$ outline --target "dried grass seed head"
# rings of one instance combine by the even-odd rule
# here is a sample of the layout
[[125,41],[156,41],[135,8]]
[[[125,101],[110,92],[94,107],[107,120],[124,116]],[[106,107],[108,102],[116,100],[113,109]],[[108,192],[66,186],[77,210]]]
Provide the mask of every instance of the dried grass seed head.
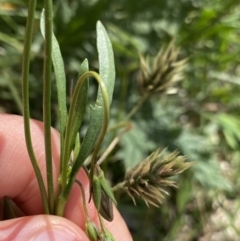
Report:
[[166,155],[164,155],[165,151],[160,152],[160,149],[158,149],[145,159],[126,173],[125,180],[124,188],[135,204],[136,204],[135,199],[136,197],[140,198],[145,202],[147,206],[151,205],[155,206],[159,206],[163,201],[168,194],[167,187],[177,187],[176,182],[170,178],[181,173],[188,168],[194,163],[190,162],[185,162],[186,157],[177,155],[180,154],[176,151]]
[[180,81],[183,77],[183,71],[186,65],[187,59],[177,60],[180,49],[175,47],[173,39],[165,51],[161,48],[158,53],[153,59],[149,57],[145,58],[140,54],[140,70],[138,80],[139,87],[142,94],[153,94],[167,92],[171,90],[176,82]]

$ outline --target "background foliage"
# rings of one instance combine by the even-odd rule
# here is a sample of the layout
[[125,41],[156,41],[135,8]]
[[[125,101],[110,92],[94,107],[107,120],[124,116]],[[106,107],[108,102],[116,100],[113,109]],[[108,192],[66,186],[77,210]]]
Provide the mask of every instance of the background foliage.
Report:
[[[125,170],[137,163],[155,149],[168,147],[169,152],[177,149],[191,161],[196,161],[195,166],[178,178],[179,190],[170,190],[171,195],[160,208],[148,208],[139,200],[135,208],[128,196],[117,193],[118,206],[128,225],[135,240],[160,240],[164,241],[175,240],[191,241],[218,240],[237,240],[240,235],[239,194],[240,181],[239,177],[240,143],[240,100],[239,96],[240,74],[240,4],[238,0],[221,1],[193,0],[165,1],[149,0],[133,1],[121,0],[117,1],[103,0],[57,0],[55,4],[55,33],[60,45],[64,59],[68,82],[68,93],[72,82],[76,80],[80,64],[86,56],[89,60],[91,70],[98,68],[95,40],[95,24],[98,19],[102,21],[108,31],[114,47],[117,76],[111,113],[111,127],[122,120],[139,99],[139,91],[137,83],[139,67],[139,54],[155,56],[160,47],[165,47],[174,37],[176,43],[181,49],[181,58],[189,57],[183,80],[171,94],[162,94],[156,95],[146,102],[140,110],[131,120],[132,129],[125,134],[104,165],[109,167],[108,176],[113,184],[122,180]],[[21,89],[20,76],[26,14],[26,0],[8,0],[0,2],[0,112],[21,114]],[[42,56],[43,41],[39,31],[40,7],[37,16],[31,68],[31,90],[30,95],[31,117],[41,119]],[[52,126],[58,127],[56,97],[53,92],[52,107],[54,115]],[[118,132],[110,133],[105,139],[103,151]],[[90,91],[93,95],[95,86]]]

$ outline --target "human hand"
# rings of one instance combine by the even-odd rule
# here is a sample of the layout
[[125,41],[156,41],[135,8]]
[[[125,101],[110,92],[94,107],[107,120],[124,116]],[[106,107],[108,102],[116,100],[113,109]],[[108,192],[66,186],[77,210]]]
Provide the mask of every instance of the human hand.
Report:
[[[85,223],[85,218],[83,212],[81,189],[75,183],[71,192],[64,214],[64,218],[56,216],[47,215],[43,215],[43,208],[40,193],[35,175],[27,151],[25,142],[23,121],[22,117],[13,115],[1,114],[0,117],[0,200],[5,196],[14,201],[21,210],[28,216],[0,222],[0,240],[11,241],[15,240],[32,241],[74,241],[89,241],[84,229]],[[40,168],[43,174],[44,181],[46,180],[45,157],[44,150],[43,123],[35,120],[31,120],[31,129],[33,145]],[[105,222],[107,228],[112,234],[116,241],[131,241],[132,239],[125,223],[116,208],[114,208],[114,220],[111,222]],[[52,134],[53,164],[55,195],[57,194],[57,179],[59,172],[59,133],[53,129]],[[81,169],[76,178],[82,183],[85,190],[87,201],[89,196],[89,182],[87,176]],[[98,223],[98,219],[97,212],[92,201],[87,206],[91,220]],[[2,207],[0,210],[0,220],[2,220]]]

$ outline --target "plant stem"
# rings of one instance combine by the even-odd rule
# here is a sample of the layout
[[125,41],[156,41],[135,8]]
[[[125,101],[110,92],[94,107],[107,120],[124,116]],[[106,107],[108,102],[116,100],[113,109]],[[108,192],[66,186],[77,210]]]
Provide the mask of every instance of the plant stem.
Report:
[[51,89],[52,67],[52,27],[53,23],[52,8],[52,0],[44,0],[45,14],[45,35],[44,56],[45,54],[44,63],[44,73],[43,96],[43,115],[44,129],[45,147],[46,169],[47,175],[48,197],[48,202],[50,213],[53,214],[54,212],[54,186],[53,181],[52,158],[51,134]]
[[127,126],[129,123],[128,121],[123,121],[121,122],[120,122],[115,125],[108,128],[107,132],[115,131],[116,130],[123,127]]
[[79,186],[81,190],[82,195],[83,203],[84,214],[86,219],[89,218],[89,217],[87,209],[86,200],[84,189],[82,183],[78,180],[76,179],[75,181]]
[[119,133],[113,140],[109,145],[107,149],[105,151],[101,157],[97,162],[97,165],[100,166],[101,164],[111,152],[119,142],[122,136],[132,128],[132,125],[129,123],[124,130]]
[[37,0],[30,0],[28,8],[28,15],[26,27],[23,58],[22,73],[22,89],[23,109],[24,127],[26,144],[29,156],[35,173],[38,183],[41,194],[44,210],[47,215],[49,212],[48,206],[47,195],[42,176],[37,161],[33,148],[32,143],[30,127],[30,123],[29,100],[29,75],[30,57],[32,38],[33,34],[34,18]]
[[119,183],[113,187],[112,186],[112,191],[115,192],[119,190],[124,188],[125,182],[124,180],[123,182]]
[[105,226],[102,218],[99,212],[98,211],[98,216],[100,223],[100,225],[102,232],[105,232]]
[[145,95],[141,97],[137,104],[131,109],[129,113],[125,116],[124,121],[122,121],[118,123],[117,124],[112,126],[107,130],[108,132],[113,131],[119,128],[123,127],[127,125],[129,120],[142,106],[145,101],[149,98],[149,94],[145,94]]
[[58,197],[56,206],[55,215],[60,216],[62,217],[64,214],[65,205],[66,205],[68,197],[64,195],[62,190],[64,190],[60,187],[59,193],[60,193]]
[[127,120],[129,120],[140,108],[147,99],[148,99],[149,95],[150,94],[146,94],[143,96],[142,97],[137,104],[138,105],[135,105],[132,109],[127,115],[125,118]]

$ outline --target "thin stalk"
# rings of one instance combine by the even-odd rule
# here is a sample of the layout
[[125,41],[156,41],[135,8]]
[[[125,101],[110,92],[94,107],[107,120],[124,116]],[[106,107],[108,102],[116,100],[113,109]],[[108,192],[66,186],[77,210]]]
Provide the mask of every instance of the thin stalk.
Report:
[[107,132],[113,131],[119,128],[126,126],[128,123],[129,119],[133,117],[134,115],[142,106],[149,97],[149,94],[145,94],[145,95],[141,97],[137,104],[131,109],[129,113],[125,116],[124,121],[120,122],[115,125],[112,126],[108,128]]
[[107,132],[115,131],[116,130],[123,127],[127,126],[129,123],[128,121],[124,121],[117,123],[117,124],[112,126],[108,128]]
[[33,34],[34,18],[37,0],[30,0],[28,8],[28,15],[26,27],[24,47],[23,57],[22,74],[22,90],[23,112],[24,124],[25,138],[26,144],[29,156],[36,176],[41,194],[44,210],[45,214],[49,214],[47,195],[42,176],[37,161],[33,148],[32,143],[30,127],[30,123],[29,100],[29,74],[30,58],[32,38]]
[[[94,224],[91,220],[88,213],[87,208],[86,198],[84,190],[82,183],[78,180],[76,179],[75,181],[79,186],[81,190],[83,202],[83,205],[84,213],[86,221],[85,226],[86,232],[90,239],[92,240],[96,240],[99,235],[97,227]],[[95,238],[90,238],[93,237]]]
[[127,115],[125,118],[125,120],[129,120],[140,108],[147,99],[148,99],[149,95],[150,94],[145,94],[139,101],[132,109]]
[[48,197],[48,202],[50,213],[53,214],[54,212],[54,186],[53,181],[52,158],[51,134],[51,88],[52,66],[52,27],[53,23],[52,8],[52,0],[44,0],[45,14],[45,32],[44,57],[45,55],[44,62],[44,70],[43,93],[43,115],[44,129],[45,149],[46,169],[47,175]]
[[100,223],[100,225],[102,232],[105,232],[105,226],[103,220],[103,219],[98,211],[98,216]]
[[75,182],[77,183],[81,190],[83,202],[84,216],[85,214],[86,219],[89,218],[88,211],[87,210],[86,199],[84,189],[82,183],[78,180],[76,178]]
[[124,188],[125,182],[124,180],[123,182],[116,184],[113,188],[112,186],[112,191],[115,192]]
[[112,151],[119,142],[122,136],[132,128],[132,125],[129,123],[127,127],[115,137],[103,154],[99,160],[98,159],[97,164],[99,167],[102,163]]

